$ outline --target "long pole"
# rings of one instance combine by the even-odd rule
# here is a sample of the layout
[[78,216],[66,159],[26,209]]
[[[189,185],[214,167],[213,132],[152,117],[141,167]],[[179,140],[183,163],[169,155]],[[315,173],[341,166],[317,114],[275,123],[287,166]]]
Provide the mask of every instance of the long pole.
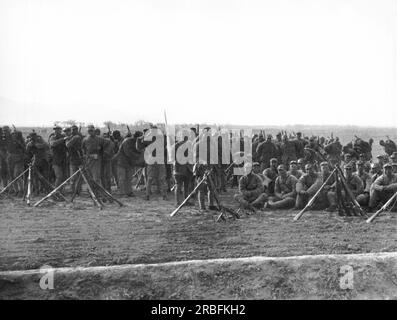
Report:
[[365,221],[368,223],[371,223],[381,212],[385,211],[388,207],[397,197],[397,191],[378,211]]
[[29,164],[28,173],[28,179],[27,184],[28,182],[27,189],[27,197],[26,202],[27,200],[27,205],[29,205],[30,207],[31,201],[32,183],[32,166],[33,165]]
[[57,192],[65,185],[70,181],[72,180],[74,176],[81,172],[81,169],[79,169],[61,184],[53,190],[47,195],[32,206],[36,207],[39,206],[42,202],[49,198]]
[[12,185],[24,175],[29,169],[29,168],[24,171],[22,173],[9,183],[8,184],[5,188],[4,186],[4,189],[0,191],[0,195],[2,194]]
[[323,184],[320,188],[315,194],[309,201],[305,208],[296,215],[293,220],[295,221],[299,220],[304,213],[312,206],[319,195],[330,180],[333,176],[337,169],[335,168]]
[[172,217],[177,213],[179,212],[181,208],[185,205],[196,192],[198,189],[206,179],[208,174],[209,174],[211,170],[204,174],[204,175],[202,179],[196,186],[193,190],[179,206],[170,214],[170,217]]

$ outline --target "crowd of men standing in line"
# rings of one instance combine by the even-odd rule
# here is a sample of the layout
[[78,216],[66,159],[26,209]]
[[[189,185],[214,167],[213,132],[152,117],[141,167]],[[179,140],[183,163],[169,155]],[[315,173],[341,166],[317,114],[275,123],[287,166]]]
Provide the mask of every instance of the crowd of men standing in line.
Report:
[[[239,178],[234,176],[230,166],[223,164],[204,164],[200,162],[195,165],[174,163],[173,165],[162,163],[145,164],[144,151],[153,141],[146,141],[145,136],[150,129],[158,129],[154,126],[143,131],[129,132],[124,138],[118,130],[103,132],[93,126],[89,126],[84,137],[77,125],[63,129],[56,124],[47,142],[33,130],[25,139],[20,131],[6,127],[0,128],[0,177],[3,187],[24,171],[28,163],[32,161],[36,169],[56,187],[60,185],[83,165],[90,173],[93,179],[111,193],[113,184],[117,187],[117,193],[122,196],[133,197],[132,184],[133,171],[142,167],[146,180],[145,200],[149,200],[152,193],[152,185],[156,184],[164,200],[173,188],[176,206],[193,190],[195,184],[210,169],[214,184],[203,183],[198,190],[198,200],[200,209],[205,210],[205,198],[208,198],[209,209],[215,209],[213,192],[225,192],[227,179],[231,176],[234,186],[239,186],[239,192],[235,196],[236,201],[244,208],[302,208],[327,179],[327,185],[318,204],[332,211],[336,209],[335,180],[328,178],[334,165],[342,163],[349,186],[357,198],[358,202],[371,210],[392,194],[397,183],[397,147],[391,139],[379,142],[384,147],[386,154],[378,157],[376,162],[372,162],[372,138],[367,142],[359,138],[343,147],[337,137],[305,137],[300,133],[288,134],[282,131],[274,138],[261,131],[253,136],[251,153],[247,156],[251,160],[245,167],[246,174]],[[200,133],[194,128],[190,129],[195,137],[193,149],[197,155],[199,148],[206,144],[208,152],[213,152],[213,148],[218,148],[219,163],[222,163],[222,143],[212,146],[210,141],[201,137],[208,137],[209,132],[220,141],[222,137],[218,131],[207,127]],[[13,185],[12,193],[21,197],[24,192],[23,179]],[[171,145],[172,152],[189,142],[186,136]],[[38,194],[45,190],[39,181],[34,181],[34,190]],[[81,186],[75,178],[71,185],[71,190],[81,192]],[[165,136],[164,142],[165,158],[169,155]],[[240,136],[240,144],[243,151],[244,137]]]

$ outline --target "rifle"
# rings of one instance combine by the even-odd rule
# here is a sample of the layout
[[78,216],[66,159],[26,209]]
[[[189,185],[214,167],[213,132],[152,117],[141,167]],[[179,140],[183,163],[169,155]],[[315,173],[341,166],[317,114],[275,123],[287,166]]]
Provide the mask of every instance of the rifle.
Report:
[[365,221],[368,223],[371,223],[377,216],[388,208],[397,197],[397,192],[379,209],[379,210],[369,218]]
[[127,135],[128,137],[132,137],[132,134],[130,129],[128,125],[127,126],[128,134]]
[[17,130],[14,124],[12,124],[12,125],[14,132],[17,132]]

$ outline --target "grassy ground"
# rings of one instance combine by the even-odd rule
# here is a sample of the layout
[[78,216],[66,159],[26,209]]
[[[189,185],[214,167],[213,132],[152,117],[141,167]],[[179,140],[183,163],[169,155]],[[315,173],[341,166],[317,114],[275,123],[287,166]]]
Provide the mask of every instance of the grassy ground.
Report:
[[[121,199],[125,204],[123,208],[108,203],[103,211],[97,210],[87,196],[77,198],[73,204],[48,202],[38,208],[27,207],[21,200],[0,199],[0,270],[18,270],[39,268],[45,264],[53,267],[74,266],[97,266],[123,264],[151,263],[197,259],[246,257],[259,255],[276,257],[281,256],[345,253],[389,252],[397,251],[397,213],[384,214],[368,225],[362,217],[344,218],[322,212],[308,212],[297,222],[293,222],[294,211],[260,212],[249,216],[243,215],[241,219],[215,223],[215,213],[201,213],[194,207],[184,207],[177,216],[170,219],[169,215],[174,208],[172,200],[164,201],[156,194],[150,202],[142,200],[143,194],[137,191],[137,198]],[[235,206],[232,200],[233,190],[222,196],[223,203],[230,206]]]

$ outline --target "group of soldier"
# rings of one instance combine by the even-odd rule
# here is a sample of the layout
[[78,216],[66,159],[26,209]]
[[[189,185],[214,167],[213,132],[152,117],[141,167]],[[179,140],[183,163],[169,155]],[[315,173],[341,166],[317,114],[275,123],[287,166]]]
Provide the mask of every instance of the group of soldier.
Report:
[[[222,137],[219,131],[208,127],[203,129],[201,133],[195,128],[190,129],[194,140],[189,140],[187,135],[170,142],[164,133],[164,158],[168,159],[170,153],[175,153],[187,143],[191,144],[195,159],[194,163],[164,162],[146,163],[145,158],[145,150],[155,141],[145,138],[155,126],[133,133],[129,131],[124,138],[119,130],[104,132],[90,125],[84,133],[76,126],[62,128],[56,124],[47,141],[33,130],[25,139],[20,131],[6,127],[0,128],[0,177],[3,188],[21,174],[29,163],[55,187],[61,186],[64,181],[84,165],[94,181],[102,185],[107,191],[126,197],[133,197],[132,179],[135,172],[140,169],[145,182],[145,200],[151,199],[153,185],[157,185],[158,192],[166,200],[169,192],[173,191],[176,206],[180,204],[195,188],[205,176],[205,182],[196,187],[198,203],[201,210],[206,210],[206,197],[209,209],[216,209],[214,202],[217,193],[225,192],[227,183],[230,179],[232,186],[238,186],[238,192],[234,198],[241,207],[251,209],[264,209],[303,208],[324,183],[326,184],[316,204],[330,211],[336,210],[335,180],[330,176],[334,166],[341,165],[344,171],[348,185],[360,204],[370,210],[374,209],[397,191],[397,147],[391,139],[379,142],[385,149],[386,154],[378,157],[376,161],[372,161],[372,138],[368,142],[357,137],[349,144],[343,147],[337,137],[305,137],[300,133],[279,132],[275,138],[260,131],[250,138],[252,149],[245,153],[246,159],[243,176],[232,174],[235,167],[240,167],[244,164],[234,164],[233,155],[230,155],[230,166],[219,160],[215,165],[208,161],[197,161],[198,150],[205,145],[209,144],[208,153],[215,151],[210,141],[206,139],[209,132],[220,141]],[[24,184],[22,178],[12,185],[11,192],[18,196],[22,196],[24,192]],[[71,180],[70,189],[79,194],[82,187],[77,178]],[[222,143],[217,143],[215,152],[221,158],[225,156],[222,150]],[[34,189],[37,194],[44,192],[44,187],[36,180]],[[238,139],[243,153],[245,136],[241,135]]]

